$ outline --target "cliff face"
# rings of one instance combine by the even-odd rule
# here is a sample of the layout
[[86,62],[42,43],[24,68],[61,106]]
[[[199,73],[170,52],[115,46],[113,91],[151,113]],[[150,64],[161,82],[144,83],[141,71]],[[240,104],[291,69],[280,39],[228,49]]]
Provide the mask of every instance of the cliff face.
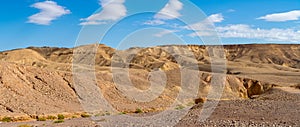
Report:
[[[89,65],[73,63],[73,55],[76,50],[83,54],[82,58],[78,59],[80,63],[94,63],[84,56],[95,55],[96,84],[101,89],[104,96],[114,107],[120,111],[133,112],[138,108],[143,108],[143,111],[149,112],[162,110],[174,102],[177,98],[178,93],[182,92],[182,74],[180,69],[186,69],[198,75],[190,75],[192,78],[199,79],[199,82],[188,82],[191,86],[194,84],[199,84],[197,95],[179,100],[182,104],[193,102],[193,99],[200,97],[205,98],[212,90],[211,82],[215,72],[212,73],[211,58],[223,56],[211,56],[211,50],[218,49],[215,51],[224,51],[226,61],[214,67],[222,67],[222,64],[226,65],[225,71],[216,73],[226,74],[224,91],[221,99],[227,100],[238,99],[248,99],[264,93],[274,86],[294,86],[300,82],[300,45],[234,45],[224,46],[224,50],[217,46],[198,46],[194,45],[188,46],[165,46],[146,48],[135,48],[119,51],[104,45],[97,45],[96,50],[89,52],[93,45],[70,48],[56,48],[46,47],[40,48],[32,47],[28,48],[2,52],[0,54],[0,96],[0,115],[23,116],[32,117],[40,115],[60,113],[64,112],[73,113],[83,111],[80,103],[82,98],[76,89],[73,79],[72,66],[84,68]],[[126,97],[115,84],[111,68],[111,65],[117,65],[112,68],[123,68],[126,64],[129,68],[129,76],[134,87],[140,90],[145,90],[149,88],[151,79],[149,79],[149,75],[158,72],[163,72],[167,78],[162,78],[152,79],[156,82],[167,82],[161,95],[149,103],[133,101]],[[82,82],[87,82],[95,79],[92,77],[84,77]]]

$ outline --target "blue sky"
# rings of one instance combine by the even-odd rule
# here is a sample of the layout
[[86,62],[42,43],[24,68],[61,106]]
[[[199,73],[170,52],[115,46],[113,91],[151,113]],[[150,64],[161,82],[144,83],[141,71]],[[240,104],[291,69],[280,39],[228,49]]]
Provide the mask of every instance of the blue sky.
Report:
[[[25,0],[7,1],[0,5],[0,12],[1,16],[0,25],[0,42],[1,46],[0,50],[4,50],[34,46],[42,46],[73,47],[79,44],[83,44],[94,43],[99,41],[113,47],[150,46],[154,45],[191,43],[196,44],[204,44],[215,43],[211,39],[217,35],[221,40],[223,44],[252,43],[300,43],[300,0],[234,0],[161,0],[157,3],[152,0],[75,0],[71,1],[61,0],[46,1],[42,0]],[[106,34],[104,31],[113,26]]]

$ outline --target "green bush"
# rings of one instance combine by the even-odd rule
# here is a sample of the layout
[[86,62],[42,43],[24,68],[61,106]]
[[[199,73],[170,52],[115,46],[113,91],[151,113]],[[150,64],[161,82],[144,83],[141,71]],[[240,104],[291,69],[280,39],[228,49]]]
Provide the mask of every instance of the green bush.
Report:
[[54,121],[54,123],[63,123],[65,121],[63,119],[59,119],[59,120]]
[[188,106],[192,106],[195,105],[195,102],[190,102],[186,105]]
[[111,113],[110,112],[106,112],[105,115],[111,115]]
[[80,115],[82,116],[81,117],[85,118],[88,117],[92,116],[86,113],[84,113]]
[[179,110],[186,108],[182,105],[176,105],[178,106],[174,109]]
[[143,113],[143,111],[139,108],[137,108],[135,112],[136,113]]
[[55,116],[48,116],[47,119],[52,120],[54,120],[58,118]]
[[60,114],[57,115],[58,120],[63,120],[65,118],[64,115]]
[[119,115],[123,115],[127,113],[125,112],[120,112]]
[[37,121],[46,121],[46,118],[44,117],[39,117],[38,116]]
[[3,117],[1,121],[4,122],[12,122],[13,121],[11,117],[4,117],[4,119]]
[[101,116],[101,114],[99,113],[93,116],[97,117]]

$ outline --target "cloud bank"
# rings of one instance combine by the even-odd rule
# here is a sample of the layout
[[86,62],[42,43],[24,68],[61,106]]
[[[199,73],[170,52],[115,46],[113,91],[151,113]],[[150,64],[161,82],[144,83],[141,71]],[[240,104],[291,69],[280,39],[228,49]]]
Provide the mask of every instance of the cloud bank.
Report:
[[300,10],[296,10],[292,11],[281,13],[268,14],[268,15],[257,18],[258,19],[269,21],[274,22],[283,22],[288,21],[299,20],[300,18]]
[[71,11],[62,6],[58,5],[56,2],[52,1],[47,1],[43,2],[38,2],[30,6],[34,8],[40,9],[40,12],[29,17],[28,18],[28,23],[32,23],[40,25],[50,25],[53,20],[55,20],[60,17],[64,15],[70,14],[71,12]]
[[79,24],[82,25],[93,25],[106,24],[108,20],[109,21],[115,21],[127,15],[127,9],[124,4],[125,2],[125,0],[100,0],[100,4],[103,10],[98,13],[92,15],[86,18],[80,20],[83,21]]
[[238,38],[257,39],[261,39],[266,41],[270,41],[289,42],[300,42],[300,31],[298,30],[299,31],[292,29],[277,29],[279,28],[266,29],[254,28],[248,25],[244,24],[238,24],[234,25],[229,25],[222,27],[216,27],[216,29],[220,36],[224,38]]
[[211,15],[206,19],[201,22],[187,26],[183,27],[188,30],[192,30],[195,31],[187,36],[189,36],[193,37],[200,36],[214,36],[216,32],[217,32],[220,37],[225,38],[231,38],[252,39],[257,39],[266,41],[281,42],[300,42],[300,30],[299,30],[288,28],[285,29],[275,28],[268,29],[256,28],[246,24],[235,24],[223,26],[220,26],[214,27],[214,23],[219,23],[223,21],[224,19],[222,15],[223,14],[215,14]]
[[179,18],[181,15],[179,11],[183,9],[183,3],[182,3],[178,0],[169,0],[169,1],[162,10],[161,10],[153,17],[156,19],[168,20],[173,19]]

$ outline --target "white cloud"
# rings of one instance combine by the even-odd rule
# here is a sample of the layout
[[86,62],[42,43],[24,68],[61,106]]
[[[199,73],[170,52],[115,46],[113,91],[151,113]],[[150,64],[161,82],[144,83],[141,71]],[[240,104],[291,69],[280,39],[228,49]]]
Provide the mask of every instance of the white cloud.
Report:
[[199,28],[199,29],[192,33],[187,36],[189,36],[193,37],[200,36],[214,36],[218,35],[222,38],[232,38],[251,39],[256,39],[264,41],[283,42],[300,42],[300,33],[299,29],[298,31],[294,29],[282,29],[276,28],[268,29],[254,28],[248,25],[244,24],[236,24],[234,25],[230,25],[219,27],[202,27],[204,28],[196,27]]
[[59,5],[58,6],[56,2],[52,1],[45,1],[43,2],[39,2],[32,5],[30,6],[41,10],[40,12],[29,17],[28,18],[28,23],[32,23],[42,25],[50,25],[53,20],[55,20],[60,17],[64,15],[69,14],[72,12],[64,7]]
[[169,1],[162,10],[159,11],[158,14],[157,14],[153,17],[156,19],[161,19],[166,20],[175,19],[181,16],[181,15],[179,11],[182,10],[183,6],[183,2],[182,4],[179,0],[169,0]]
[[212,14],[202,21],[197,23],[186,26],[184,28],[188,30],[192,30],[196,32],[190,34],[188,35],[192,37],[201,36],[211,36],[215,35],[216,31],[215,30],[214,23],[219,23],[223,21],[224,19],[222,14]]
[[143,23],[145,25],[151,25],[152,26],[165,24],[165,21],[160,20],[156,19],[158,20],[150,20]]
[[197,23],[186,26],[185,28],[189,30],[196,30],[194,31],[201,30],[206,30],[210,29],[211,26],[213,26],[213,23],[219,23],[223,21],[224,19],[222,15],[223,14],[213,14],[209,16],[205,19]]
[[227,10],[228,13],[235,12],[237,10],[231,9]]
[[300,31],[295,29],[281,29],[277,28],[267,29],[255,28],[245,24],[240,24],[230,25],[224,26],[214,27],[214,23],[218,23],[223,21],[224,19],[222,15],[223,14],[213,14],[206,19],[198,23],[190,25],[185,27],[185,29],[189,30],[191,30],[196,31],[188,35],[189,36],[193,37],[200,36],[214,36],[218,35],[223,38],[232,38],[253,39],[257,39],[267,41],[296,42],[300,42]]
[[211,15],[207,18],[208,20],[214,23],[218,23],[223,21],[224,20],[223,15],[219,13],[220,14],[215,14]]
[[125,0],[100,0],[100,4],[102,8],[102,11],[98,13],[92,15],[86,18],[82,19],[81,18],[82,23],[79,24],[81,25],[97,25],[106,23],[106,21],[115,21],[127,15],[127,10],[124,4],[125,2]]
[[153,20],[146,21],[146,22],[142,24],[146,25],[150,25],[153,26],[167,24],[164,20],[170,20],[178,18],[181,16],[180,11],[181,10],[183,9],[183,3],[182,3],[178,0],[169,0],[167,4],[165,5],[163,9],[162,9],[155,15]]
[[97,25],[106,24],[106,22],[92,21],[87,21],[89,22],[83,22],[79,24],[81,25]]
[[164,30],[156,34],[153,35],[156,37],[163,37],[165,35],[177,32],[176,30]]
[[223,27],[216,27],[216,29],[221,37],[226,38],[238,38],[255,39],[259,39],[267,41],[276,41],[295,42],[300,42],[300,31],[299,31],[292,29],[280,29],[276,28],[268,29],[252,28],[251,26],[243,24],[237,24],[235,25],[230,25]]
[[300,10],[295,10],[293,11],[292,11],[281,13],[268,14],[268,15],[257,18],[258,19],[267,20],[265,21],[279,22],[290,21],[295,20],[299,20],[300,18]]

